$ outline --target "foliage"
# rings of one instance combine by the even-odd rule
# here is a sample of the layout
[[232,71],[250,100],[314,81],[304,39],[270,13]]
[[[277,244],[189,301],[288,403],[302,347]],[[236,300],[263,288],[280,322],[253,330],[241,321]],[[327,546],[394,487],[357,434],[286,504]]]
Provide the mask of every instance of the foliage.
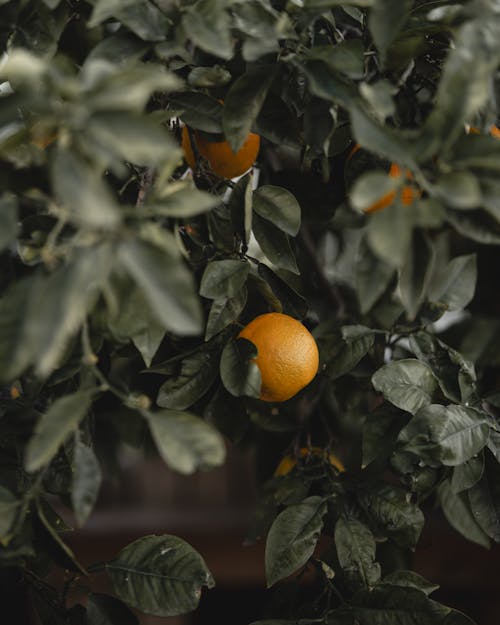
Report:
[[[186,474],[223,464],[227,443],[254,447],[261,462],[261,496],[248,540],[267,536],[265,561],[268,583],[286,595],[259,625],[327,623],[331,625],[464,625],[470,619],[428,598],[435,586],[382,553],[390,550],[409,565],[423,527],[426,502],[439,504],[450,524],[466,538],[485,546],[500,539],[498,352],[500,337],[496,275],[500,237],[500,143],[489,131],[498,119],[500,15],[499,1],[349,0],[4,0],[0,2],[0,40],[4,56],[0,70],[0,290],[0,563],[16,571],[33,590],[34,608],[42,623],[75,623],[85,609],[88,623],[136,623],[131,607],[155,615],[172,615],[195,609],[202,589],[215,583],[201,556],[178,537],[152,535],[132,543],[112,560],[84,569],[62,538],[66,526],[53,507],[55,494],[83,526],[96,503],[103,471],[120,447],[96,445],[106,428],[116,428],[115,439],[138,447],[154,445],[170,469]],[[252,344],[235,339],[242,325],[266,311],[284,312],[307,323],[320,347],[321,369],[313,383],[288,402],[274,406],[258,400],[260,380]],[[199,133],[225,137],[237,151],[251,130],[261,136],[260,179],[250,173],[236,181],[218,180],[199,162],[191,179],[182,160],[179,120]],[[67,610],[64,596],[43,582],[50,563],[72,572],[66,587],[101,569],[109,575],[117,598],[90,593],[86,607]],[[409,171],[418,190],[410,207],[397,200],[371,216],[362,209],[399,183],[386,175],[391,162]],[[309,443],[338,452],[349,469],[341,474],[321,456],[300,457],[290,474],[273,478],[264,468]],[[367,155],[356,172],[346,158],[357,142]],[[117,428],[107,415],[125,409],[132,422]]]

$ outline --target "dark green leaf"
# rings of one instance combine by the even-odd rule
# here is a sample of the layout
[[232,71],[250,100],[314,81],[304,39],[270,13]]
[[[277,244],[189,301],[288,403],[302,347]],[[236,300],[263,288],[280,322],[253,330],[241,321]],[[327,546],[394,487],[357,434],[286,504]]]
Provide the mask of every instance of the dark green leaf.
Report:
[[363,78],[364,72],[364,49],[361,40],[355,39],[345,40],[334,46],[319,46],[311,48],[308,58],[315,60],[322,61],[335,70],[344,73],[351,78],[357,80]]
[[83,526],[93,509],[99,492],[102,477],[99,463],[91,447],[84,444],[78,439],[74,446],[73,465],[73,479],[71,495],[72,504],[76,519],[79,526]]
[[432,400],[432,396],[436,388],[436,381],[429,367],[415,359],[406,359],[388,363],[375,372],[372,378],[372,384],[376,390],[383,393],[386,399],[398,407],[415,415],[421,408],[430,404]]
[[194,92],[180,92],[169,96],[169,101],[174,108],[179,110],[179,114],[184,122],[191,127],[209,133],[222,133],[222,104],[217,100],[203,93]]
[[361,313],[365,314],[370,311],[388,287],[394,275],[395,271],[394,267],[375,255],[363,239],[359,248],[356,266],[356,289]]
[[90,407],[94,391],[78,391],[55,400],[49,408],[40,418],[36,426],[35,431],[27,445],[24,464],[27,471],[32,472],[37,470],[49,463],[57,452],[60,446],[71,432],[76,430],[80,421],[85,417]]
[[398,185],[398,180],[394,177],[389,177],[385,171],[371,171],[356,179],[350,194],[350,201],[353,208],[361,212],[365,211],[375,204],[387,195],[394,192]]
[[225,445],[222,437],[215,428],[202,419],[188,412],[164,409],[160,411],[145,413],[154,439],[160,454],[169,467],[182,474],[190,474],[199,469],[204,470],[222,465],[225,459]]
[[252,202],[253,198],[252,187],[253,178],[250,172],[238,180],[231,193],[228,204],[231,216],[231,221],[235,232],[238,233],[244,245],[248,244],[250,238],[252,223]]
[[188,543],[174,536],[144,536],[124,548],[115,559],[106,564],[106,570],[111,578],[115,592],[121,600],[145,613],[160,616],[171,616],[185,613],[193,610],[197,607],[203,586],[214,587],[214,582],[212,576],[202,558]]
[[363,428],[362,455],[362,464],[364,468],[373,461],[382,457],[389,457],[393,451],[399,433],[403,427],[408,421],[408,415],[400,411],[393,407],[385,405],[367,415]]
[[202,277],[200,288],[200,294],[204,297],[211,299],[216,299],[224,297],[230,298],[235,296],[245,283],[250,269],[249,263],[241,260],[221,260],[210,262],[207,266]]
[[369,328],[359,325],[355,326],[344,326],[341,330],[341,336],[335,336],[332,340],[327,343],[325,348],[321,355],[322,359],[326,362],[326,372],[333,380],[351,371],[369,351],[373,347],[375,338],[373,331]]
[[271,185],[265,185],[258,188],[253,194],[253,208],[259,215],[272,223],[281,230],[293,236],[297,235],[300,227],[301,215],[301,209],[294,195],[284,188]]
[[444,514],[451,526],[468,540],[486,547],[490,546],[489,537],[485,534],[476,520],[467,497],[465,493],[456,494],[452,491],[449,480],[445,480],[438,488],[438,498]]
[[294,572],[306,563],[313,553],[323,525],[323,520],[327,507],[323,499],[317,495],[306,499],[301,503],[290,506],[281,512],[275,520],[269,532],[266,543],[265,560],[267,583],[269,587]]
[[238,397],[243,395],[260,398],[261,382],[260,370],[253,360],[257,355],[257,350],[253,343],[244,339],[239,339],[235,341],[230,341],[223,350],[220,365],[220,373],[222,381],[226,389],[233,395]]
[[461,465],[456,466],[453,471],[451,483],[451,489],[456,494],[467,490],[476,484],[481,478],[483,474],[485,461],[484,453],[480,453],[477,457],[472,458]]
[[158,193],[149,197],[144,205],[144,209],[158,215],[167,217],[188,218],[207,212],[219,203],[219,199],[215,196],[203,191],[198,190],[191,181],[178,181],[169,184]]
[[435,187],[435,194],[453,208],[465,210],[478,207],[481,203],[481,189],[477,177],[471,173],[466,171],[448,173],[440,177],[437,181]]
[[217,299],[213,301],[208,317],[205,338],[207,341],[236,320],[244,308],[247,301],[247,290],[244,286],[233,297]]
[[224,133],[232,149],[236,153],[241,149],[260,111],[273,80],[275,71],[274,66],[258,66],[249,70],[235,81],[226,95],[223,110],[223,125]]
[[231,81],[231,75],[229,71],[221,66],[217,65],[204,67],[194,67],[187,77],[188,84],[197,88],[208,88],[222,86]]
[[500,542],[500,466],[496,460],[487,452],[485,467],[482,478],[468,491],[470,507],[477,523],[486,534],[496,542]]
[[373,485],[359,493],[359,501],[369,519],[385,533],[393,538],[397,543],[414,548],[418,540],[424,524],[424,517],[420,508],[409,500],[405,491],[389,485]]
[[119,600],[108,595],[91,593],[87,603],[87,625],[140,625],[137,617]]
[[233,46],[230,29],[230,19],[228,14],[225,10],[227,3],[223,0],[199,0],[192,5],[187,7],[183,16],[182,23],[187,35],[197,47],[219,58],[230,59],[233,53]]
[[334,538],[339,562],[348,581],[355,590],[362,588],[369,588],[376,584],[380,578],[381,571],[380,566],[375,560],[376,545],[374,537],[369,528],[354,517],[340,517],[335,526]]
[[139,37],[146,41],[162,41],[165,37],[170,21],[158,6],[145,0],[140,0],[132,2],[129,0],[98,0],[95,5],[89,23],[90,27],[96,26],[111,17],[115,17],[124,24]]
[[412,0],[377,0],[371,8],[369,13],[368,24],[375,43],[380,53],[383,63],[385,60],[387,51],[390,45],[396,38],[408,18],[412,4]]
[[13,195],[3,194],[0,198],[0,251],[1,251],[10,246],[14,241],[16,237],[18,229],[17,214],[17,198]]
[[266,282],[280,302],[282,306],[283,313],[298,319],[302,319],[306,316],[308,309],[307,301],[298,293],[284,280],[278,275],[262,263],[258,264],[258,273]]
[[398,570],[384,577],[380,584],[384,585],[388,584],[393,586],[414,588],[423,592],[428,595],[437,590],[440,586],[431,583],[415,572],[408,570]]
[[182,410],[192,405],[206,393],[212,385],[218,374],[219,351],[203,350],[190,354],[183,359],[178,375],[169,377],[160,387],[157,399],[158,405],[162,407]]
[[[118,250],[118,256],[122,264],[137,283],[158,319],[167,330],[181,334],[199,334],[202,330],[202,318],[200,306],[195,290],[193,276],[184,265],[174,239],[169,237],[164,239],[166,244],[161,247],[143,241],[131,239],[122,243]],[[165,238],[168,233],[164,232]]]
[[8,544],[9,540],[9,535],[15,523],[21,508],[22,501],[16,497],[7,489],[0,485],[0,544],[4,546]]
[[376,256],[391,266],[397,268],[402,267],[408,255],[412,239],[415,217],[409,207],[402,206],[398,199],[382,210],[370,215],[367,228],[367,242]]
[[256,240],[269,261],[278,268],[289,270],[293,273],[298,274],[299,272],[294,254],[292,250],[288,236],[267,220],[254,213],[253,218],[253,230]]

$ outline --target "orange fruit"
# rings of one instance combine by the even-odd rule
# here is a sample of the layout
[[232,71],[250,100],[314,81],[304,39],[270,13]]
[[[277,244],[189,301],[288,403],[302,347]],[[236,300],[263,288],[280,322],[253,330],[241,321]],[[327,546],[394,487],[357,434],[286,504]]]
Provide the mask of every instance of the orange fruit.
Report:
[[[239,151],[234,153],[227,140],[219,141],[209,141],[205,138],[198,131],[193,131],[198,151],[201,157],[207,160],[213,173],[222,178],[230,179],[241,175],[247,171],[254,163],[257,157],[260,146],[260,138],[258,134],[250,133]],[[191,169],[195,169],[196,165],[196,161],[187,127],[185,125],[182,130],[182,146],[186,160]]]
[[[345,468],[343,464],[335,455],[320,447],[314,447],[308,448],[304,447],[299,450],[299,458],[306,458],[312,456],[326,460],[340,472],[344,472]],[[275,471],[274,476],[279,477],[287,475],[297,464],[297,458],[291,455],[286,455],[281,461]]]
[[284,402],[295,395],[312,381],[318,371],[319,361],[318,349],[314,338],[301,322],[287,315],[280,313],[267,313],[257,317],[248,324],[239,334],[239,338],[244,338],[250,341],[256,346],[258,353],[255,361],[261,373],[261,390],[260,399],[270,402]]
[[[500,138],[500,129],[495,125],[490,126],[489,134],[492,136],[496,138]],[[481,134],[478,128],[474,127],[470,127],[468,131],[468,133],[475,134]]]
[[[397,196],[397,190],[393,190],[384,195],[378,200],[363,210],[364,214],[371,214],[379,211],[387,207],[394,202]],[[400,198],[403,205],[409,206],[421,195],[421,191],[410,184],[402,186]],[[392,163],[387,174],[392,178],[399,178],[402,174],[402,170],[396,163]],[[363,152],[359,144],[356,144],[349,153],[346,159],[347,164],[357,152]],[[408,170],[405,171],[405,179],[411,182],[413,178],[412,173]]]

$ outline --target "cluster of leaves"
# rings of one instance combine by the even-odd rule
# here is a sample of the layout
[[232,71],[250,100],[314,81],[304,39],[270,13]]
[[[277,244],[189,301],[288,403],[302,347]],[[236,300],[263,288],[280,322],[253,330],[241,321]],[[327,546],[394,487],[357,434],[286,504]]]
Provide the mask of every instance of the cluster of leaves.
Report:
[[[408,553],[416,547],[424,522],[422,504],[437,499],[450,523],[467,538],[483,545],[500,540],[500,436],[495,389],[500,330],[488,275],[500,238],[499,182],[500,142],[488,132],[497,119],[497,70],[500,60],[500,11],[497,0],[473,0],[463,3],[398,0],[256,0],[138,1],[5,0],[0,3],[1,80],[0,117],[0,382],[0,562],[16,571],[31,589],[34,607],[43,623],[78,623],[86,611],[87,623],[134,623],[136,618],[120,600],[91,593],[86,607],[65,608],[67,589],[93,571],[106,570],[118,598],[132,607],[159,616],[194,610],[203,587],[214,583],[201,557],[178,537],[145,537],[126,547],[115,560],[85,569],[61,538],[67,527],[53,507],[55,494],[81,527],[93,510],[101,483],[101,465],[114,465],[122,442],[159,453],[171,469],[186,474],[223,464],[226,440],[256,448],[263,487],[249,541],[266,534],[266,574],[270,586],[280,582],[269,625],[320,622],[341,625],[382,623],[464,625],[471,620],[427,597],[436,587],[409,570]],[[292,315],[312,327],[322,354],[318,378],[295,398],[277,407],[259,401],[260,376],[251,342],[234,340],[242,324],[271,309]],[[180,121],[213,138],[224,136],[237,151],[251,130],[262,136],[259,183],[250,172],[236,182],[216,180],[201,162],[190,179],[176,142]],[[350,470],[341,474],[314,456],[302,458],[287,476],[267,479],[283,453],[311,441],[322,448],[338,447]],[[384,210],[368,217],[362,211],[404,181],[386,176],[387,161],[409,170],[419,191],[410,207],[397,198]],[[72,572],[62,593],[49,589],[43,579],[52,562]],[[350,172],[347,156],[356,142],[366,153],[361,171]],[[441,330],[455,313],[461,331]]]

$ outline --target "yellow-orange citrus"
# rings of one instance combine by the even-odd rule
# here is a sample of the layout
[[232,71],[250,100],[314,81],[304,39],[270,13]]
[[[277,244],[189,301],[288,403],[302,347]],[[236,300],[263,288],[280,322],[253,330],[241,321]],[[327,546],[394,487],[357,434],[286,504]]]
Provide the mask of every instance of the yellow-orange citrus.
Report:
[[[405,184],[400,192],[400,198],[403,205],[408,206],[412,204],[421,194],[420,190],[411,185],[413,178],[412,173],[406,169],[405,176],[406,180],[411,184]],[[366,214],[371,214],[379,211],[387,207],[393,203],[397,196],[397,191],[393,190],[382,196],[375,202],[362,211]],[[392,178],[398,178],[402,175],[402,171],[398,164],[392,163],[388,172],[388,176]],[[355,154],[362,150],[358,143],[356,144],[349,153],[346,160],[346,164],[350,161]]]
[[[250,133],[239,151],[234,153],[227,140],[219,141],[209,141],[202,136],[199,132],[193,131],[198,151],[201,156],[208,161],[212,171],[217,176],[228,179],[236,177],[246,172],[254,163],[257,157],[260,146],[260,138],[258,134]],[[194,169],[196,165],[196,161],[188,129],[185,125],[182,130],[182,146],[186,160],[189,166]]]
[[261,390],[260,399],[270,402],[283,402],[292,397],[311,382],[318,370],[319,362],[319,355],[317,346],[313,337],[301,322],[287,315],[279,313],[267,313],[257,317],[248,324],[239,334],[239,338],[244,338],[250,341],[256,346],[258,353],[255,361],[261,373]]
[[[495,125],[490,126],[489,134],[492,136],[496,138],[500,138],[500,129]],[[474,134],[481,134],[479,129],[475,127],[470,127],[468,131],[469,133]]]
[[[314,447],[308,448],[304,447],[299,450],[299,458],[305,458],[312,456],[326,460],[340,472],[344,472],[345,468],[342,462],[332,453],[328,453],[328,451],[319,447]],[[275,477],[279,477],[287,475],[297,464],[297,458],[291,455],[287,455],[280,462],[274,473]]]

